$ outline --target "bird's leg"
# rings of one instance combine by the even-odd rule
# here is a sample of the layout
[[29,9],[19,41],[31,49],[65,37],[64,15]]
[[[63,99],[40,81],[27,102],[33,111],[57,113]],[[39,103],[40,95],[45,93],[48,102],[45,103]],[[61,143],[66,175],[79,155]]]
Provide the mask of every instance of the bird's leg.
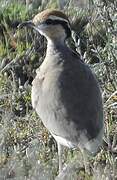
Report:
[[85,168],[85,172],[88,174],[90,174],[90,167],[88,155],[86,153],[84,149],[81,150],[82,153],[84,166]]
[[61,173],[62,169],[62,145],[58,142],[57,141],[58,146],[58,150],[59,162],[59,173]]

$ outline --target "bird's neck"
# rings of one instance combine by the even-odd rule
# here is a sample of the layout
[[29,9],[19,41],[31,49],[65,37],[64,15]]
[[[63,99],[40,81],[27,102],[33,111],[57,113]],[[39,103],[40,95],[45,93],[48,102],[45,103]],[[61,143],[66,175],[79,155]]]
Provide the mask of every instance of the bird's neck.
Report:
[[47,39],[47,50],[46,55],[50,54],[48,55],[55,53],[64,51],[64,49],[68,48],[63,37],[63,39],[61,38],[57,38],[59,39]]

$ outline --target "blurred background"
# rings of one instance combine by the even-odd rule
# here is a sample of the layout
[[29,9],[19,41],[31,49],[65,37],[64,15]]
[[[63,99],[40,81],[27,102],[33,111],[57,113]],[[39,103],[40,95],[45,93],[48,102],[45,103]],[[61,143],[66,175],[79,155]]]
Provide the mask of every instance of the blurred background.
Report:
[[70,150],[66,148],[64,149],[63,158],[63,163],[65,167],[68,163],[67,171],[57,178],[61,180],[88,180],[92,179],[97,180],[106,180],[117,179],[117,10],[117,2],[113,0],[0,0],[0,180],[5,180],[9,179],[16,180],[54,180],[58,172],[58,165],[57,146],[54,139],[44,127],[40,119],[32,108],[31,101],[31,84],[37,69],[43,61],[45,55],[46,45],[46,40],[41,36],[32,30],[25,28],[19,31],[18,26],[21,22],[32,19],[34,15],[48,8],[55,8],[61,10],[67,14],[70,20],[72,29],[72,36],[68,41],[70,47],[79,54],[82,59],[88,64],[95,73],[100,84],[104,106],[104,113],[105,127],[104,142],[101,151],[96,157],[90,159],[91,170],[91,174],[86,174],[83,170],[79,171],[79,168],[83,166],[82,161],[82,156],[78,150]]

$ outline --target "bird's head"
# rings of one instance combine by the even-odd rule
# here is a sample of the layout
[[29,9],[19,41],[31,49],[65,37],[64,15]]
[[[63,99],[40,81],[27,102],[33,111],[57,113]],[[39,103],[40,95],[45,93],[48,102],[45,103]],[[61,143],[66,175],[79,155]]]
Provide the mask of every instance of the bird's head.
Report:
[[20,23],[20,27],[27,26],[29,26],[33,28],[37,31],[42,35],[44,35],[47,39],[48,40],[55,40],[55,41],[59,39],[60,40],[64,40],[71,36],[71,32],[70,23],[67,16],[62,12],[57,10],[49,10],[47,9],[36,15],[35,16],[32,21],[28,21],[21,24]]

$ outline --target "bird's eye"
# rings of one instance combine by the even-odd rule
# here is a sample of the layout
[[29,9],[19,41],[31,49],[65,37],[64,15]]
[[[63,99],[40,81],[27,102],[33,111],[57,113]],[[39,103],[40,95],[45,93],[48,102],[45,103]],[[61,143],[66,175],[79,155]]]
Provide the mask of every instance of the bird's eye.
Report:
[[53,21],[50,19],[48,19],[44,22],[49,25],[50,23],[51,25]]

